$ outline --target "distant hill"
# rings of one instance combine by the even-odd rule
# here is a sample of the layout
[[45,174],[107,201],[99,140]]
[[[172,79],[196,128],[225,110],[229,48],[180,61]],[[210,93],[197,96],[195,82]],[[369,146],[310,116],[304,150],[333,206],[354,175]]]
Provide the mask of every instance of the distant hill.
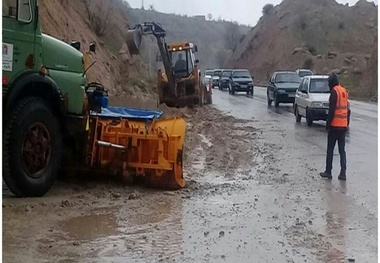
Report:
[[[377,93],[377,64],[375,65],[373,56],[377,53],[377,6],[364,0],[360,0],[355,6],[342,5],[333,0],[284,0],[282,3],[272,8],[268,7],[266,14],[261,17],[257,25],[251,29],[231,57],[230,63],[237,67],[248,67],[259,84],[266,84],[267,78],[273,71],[282,69],[293,70],[302,67],[311,67],[316,73],[323,74],[334,72],[338,73],[343,83],[350,89],[352,94],[356,96],[372,96]],[[360,85],[364,85],[363,75],[367,80],[370,86],[365,89],[367,94],[363,94],[364,89],[359,89]],[[372,61],[371,68],[367,65]]]
[[[130,25],[132,26],[138,23],[149,22],[155,22],[161,24],[167,33],[166,40],[168,43],[176,41],[185,41],[194,42],[198,47],[197,57],[200,61],[200,68],[203,70],[207,68],[216,68],[221,66],[220,56],[224,53],[226,56],[226,63],[228,59],[229,54],[225,47],[225,37],[226,31],[232,22],[220,21],[207,21],[204,16],[189,17],[172,14],[166,14],[151,10],[135,9],[129,8],[126,14]],[[145,41],[145,60],[149,65],[149,49],[151,49],[150,54],[152,67],[155,67],[155,52],[159,52],[156,46],[155,38],[150,41]],[[250,28],[242,25],[237,26],[240,35],[239,39],[248,32]]]

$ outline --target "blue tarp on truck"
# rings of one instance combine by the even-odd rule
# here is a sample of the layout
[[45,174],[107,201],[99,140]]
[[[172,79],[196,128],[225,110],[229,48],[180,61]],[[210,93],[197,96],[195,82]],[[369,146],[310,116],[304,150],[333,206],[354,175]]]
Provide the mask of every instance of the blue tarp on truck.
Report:
[[102,112],[101,113],[97,113],[93,112],[92,115],[97,116],[115,118],[132,119],[149,120],[153,120],[154,118],[159,119],[163,115],[162,111],[155,110],[151,110],[139,109],[132,108],[118,107],[110,106],[106,108],[102,108]]

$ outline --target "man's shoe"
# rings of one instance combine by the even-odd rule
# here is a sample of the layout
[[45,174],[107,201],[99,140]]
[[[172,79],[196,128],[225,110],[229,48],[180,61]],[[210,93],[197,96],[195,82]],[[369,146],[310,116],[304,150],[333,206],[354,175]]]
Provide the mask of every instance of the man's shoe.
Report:
[[325,172],[321,173],[320,172],[320,176],[323,178],[332,179],[332,177],[331,173]]
[[346,175],[345,174],[341,174],[338,176],[338,180],[346,181]]

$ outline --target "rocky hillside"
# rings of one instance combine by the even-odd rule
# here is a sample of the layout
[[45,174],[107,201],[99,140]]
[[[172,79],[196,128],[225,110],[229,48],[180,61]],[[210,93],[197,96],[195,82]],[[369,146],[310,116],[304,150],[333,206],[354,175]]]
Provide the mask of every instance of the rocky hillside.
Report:
[[294,70],[301,67],[310,67],[317,73],[322,74],[333,72],[340,74],[342,82],[350,89],[352,94],[356,96],[369,96],[363,93],[364,89],[358,89],[361,83],[367,85],[363,78],[367,80],[370,96],[377,92],[377,79],[377,63],[377,54],[377,45],[373,44],[377,41],[377,6],[364,0],[360,0],[355,6],[342,5],[332,0],[285,0],[280,4],[271,8],[263,15],[256,26],[250,31],[234,53],[230,62],[236,67],[247,67],[255,77],[258,84],[266,84],[268,74],[276,70]]
[[124,43],[125,31],[129,22],[123,11],[127,8],[123,0],[44,0],[39,2],[42,31],[67,43],[69,43],[75,40],[81,42],[81,52],[86,52],[91,42],[96,43],[96,54],[91,54],[91,61],[96,61],[93,67],[89,70],[87,74],[89,81],[94,81],[101,82],[109,91],[111,96],[115,97],[123,94],[129,98],[124,102],[128,104],[129,100],[138,99],[151,96],[152,92],[147,92],[147,84],[142,82],[140,76],[146,74],[147,67],[141,64],[137,57],[132,59]]

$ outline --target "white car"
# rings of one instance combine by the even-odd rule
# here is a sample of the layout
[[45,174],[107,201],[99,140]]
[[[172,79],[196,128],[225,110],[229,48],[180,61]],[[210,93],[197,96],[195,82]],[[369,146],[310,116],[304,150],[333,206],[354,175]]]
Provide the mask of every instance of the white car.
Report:
[[[328,84],[328,76],[322,75],[314,75],[312,76],[305,76],[296,92],[294,106],[294,114],[297,122],[301,121],[302,117],[305,117],[308,126],[312,125],[313,121],[322,120],[326,121],[328,116],[329,110],[329,104],[330,90]],[[350,108],[348,114],[350,117]]]
[[206,70],[204,74],[204,82],[207,83],[211,83],[212,81],[213,70]]

